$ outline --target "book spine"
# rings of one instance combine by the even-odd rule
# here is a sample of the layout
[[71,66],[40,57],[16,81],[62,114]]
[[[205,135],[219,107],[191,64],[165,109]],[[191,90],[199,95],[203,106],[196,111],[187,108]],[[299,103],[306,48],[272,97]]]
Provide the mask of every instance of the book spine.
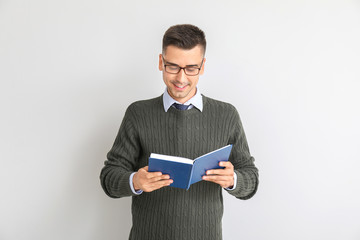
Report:
[[187,191],[189,189],[192,182],[193,171],[194,169],[194,165],[192,165],[191,170],[190,177],[189,178],[188,185],[186,189]]

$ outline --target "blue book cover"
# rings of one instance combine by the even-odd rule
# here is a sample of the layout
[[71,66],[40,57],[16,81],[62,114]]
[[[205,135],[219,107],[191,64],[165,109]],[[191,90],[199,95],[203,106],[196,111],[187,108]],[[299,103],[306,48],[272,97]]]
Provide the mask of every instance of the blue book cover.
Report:
[[219,166],[219,161],[228,161],[231,151],[233,145],[228,145],[221,148],[201,156],[193,160],[185,158],[173,156],[151,153],[149,160],[149,172],[161,172],[164,174],[169,174],[170,178],[173,179],[173,183],[169,186],[186,189],[189,189],[191,184],[201,181],[207,170],[223,168]]

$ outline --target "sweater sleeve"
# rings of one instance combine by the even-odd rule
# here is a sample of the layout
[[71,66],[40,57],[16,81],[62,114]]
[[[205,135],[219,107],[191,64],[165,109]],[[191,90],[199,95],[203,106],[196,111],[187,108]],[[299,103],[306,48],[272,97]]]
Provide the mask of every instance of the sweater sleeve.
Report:
[[258,170],[254,163],[254,158],[250,154],[248,144],[246,138],[239,115],[235,108],[233,108],[232,126],[232,130],[230,134],[229,144],[233,144],[232,152],[230,156],[230,160],[234,166],[234,171],[237,176],[236,188],[232,190],[227,190],[229,193],[237,198],[245,200],[250,198],[256,193],[259,181],[258,176]]
[[141,149],[134,121],[135,119],[130,105],[126,112],[117,135],[114,143],[111,149],[107,155],[107,159],[104,166],[101,171],[100,178],[101,184],[103,189],[107,195],[113,198],[117,198],[137,195],[132,192],[129,183],[129,179],[132,172],[137,171],[137,161]]

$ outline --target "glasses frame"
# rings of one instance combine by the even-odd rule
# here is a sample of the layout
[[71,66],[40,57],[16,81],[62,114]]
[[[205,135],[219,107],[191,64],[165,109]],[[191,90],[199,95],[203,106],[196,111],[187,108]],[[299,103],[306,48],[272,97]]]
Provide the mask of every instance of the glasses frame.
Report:
[[[182,70],[184,70],[184,73],[188,76],[196,76],[200,74],[200,71],[202,67],[204,60],[204,58],[202,59],[201,64],[199,68],[193,67],[181,67],[177,65],[167,64],[165,64],[166,61],[162,55],[162,57],[164,65],[165,71],[170,74],[177,74]],[[172,72],[168,72],[166,69],[167,66],[174,66],[178,67],[178,69],[177,73]],[[189,74],[186,72],[186,68],[191,68],[198,69],[198,70],[197,74]]]

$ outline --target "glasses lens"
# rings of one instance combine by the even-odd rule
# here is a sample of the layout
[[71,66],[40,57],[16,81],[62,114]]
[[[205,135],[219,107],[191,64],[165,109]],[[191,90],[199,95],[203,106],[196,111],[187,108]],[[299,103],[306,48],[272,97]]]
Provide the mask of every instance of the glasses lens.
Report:
[[198,68],[188,67],[190,68],[185,68],[185,73],[190,76],[198,75],[199,71],[199,70]]
[[180,68],[177,66],[167,65],[166,64],[165,69],[168,73],[176,73],[174,74],[178,73]]

